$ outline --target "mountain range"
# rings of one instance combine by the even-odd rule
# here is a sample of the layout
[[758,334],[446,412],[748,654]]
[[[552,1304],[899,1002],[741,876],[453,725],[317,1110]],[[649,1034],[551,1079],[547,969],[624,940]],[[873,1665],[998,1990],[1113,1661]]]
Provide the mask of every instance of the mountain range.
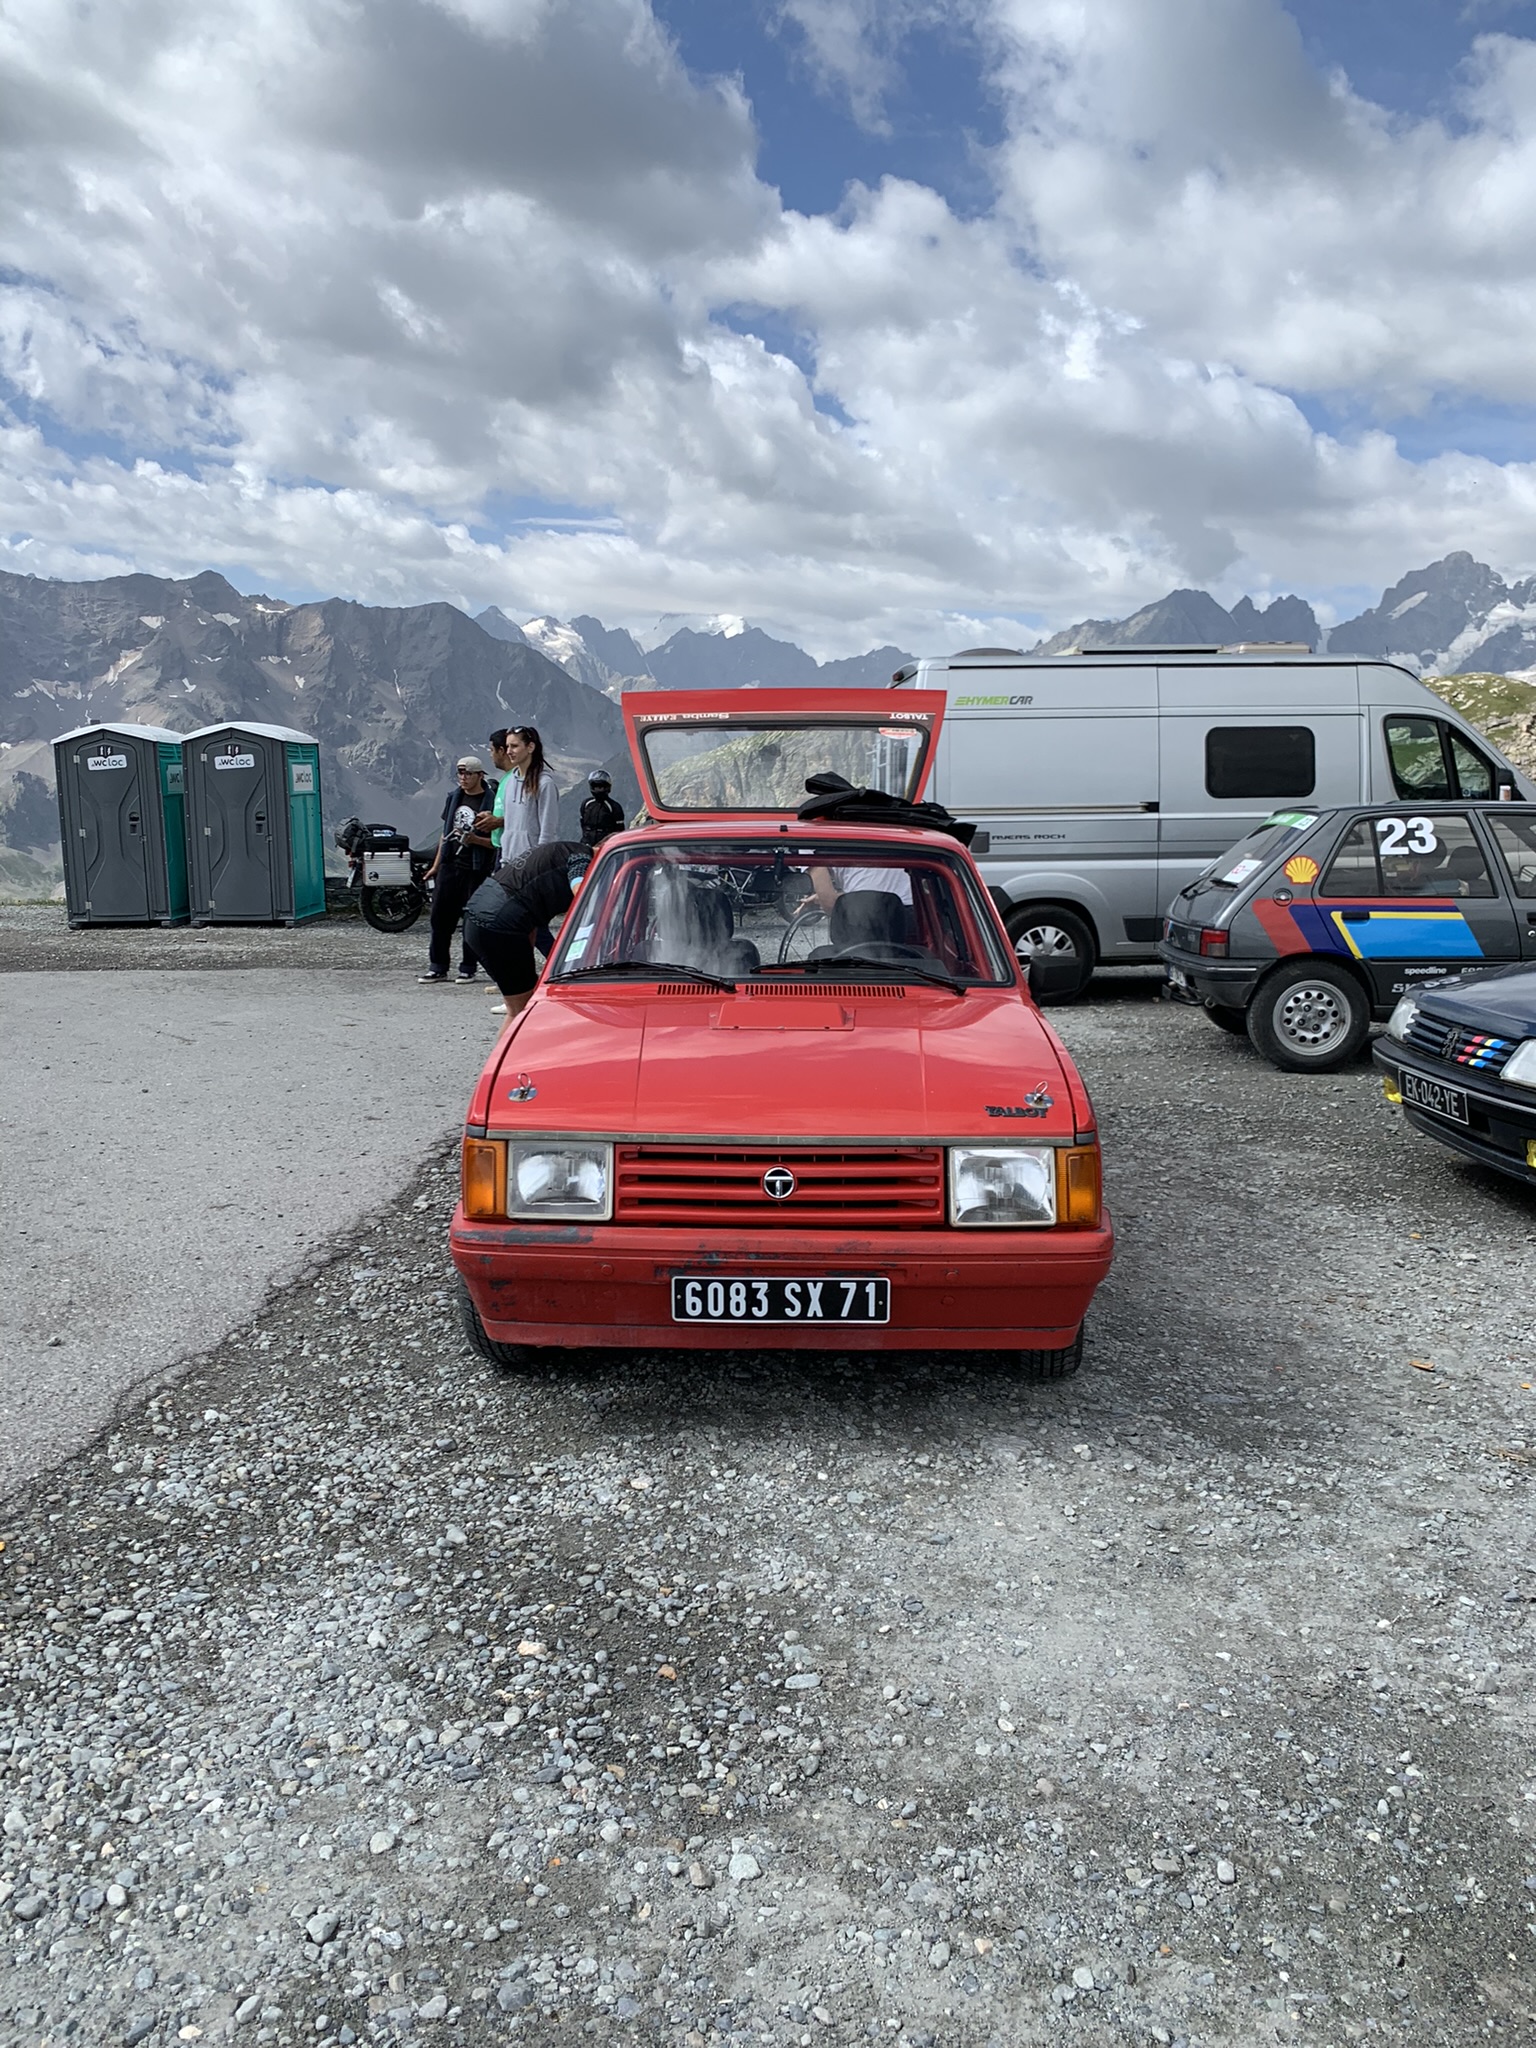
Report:
[[[654,634],[639,635],[588,616],[515,620],[494,606],[473,617],[446,602],[385,609],[337,598],[303,605],[241,592],[212,570],[185,580],[136,575],[79,583],[0,573],[0,893],[51,894],[60,886],[51,740],[67,727],[121,719],[183,731],[232,718],[296,726],[320,740],[327,834],[349,812],[400,824],[420,843],[431,837],[459,752],[485,752],[485,736],[496,724],[537,724],[563,791],[563,826],[573,828],[587,770],[605,764],[626,804],[636,800],[616,699],[626,690],[711,687],[884,687],[910,654],[894,645],[827,663],[739,618],[663,619]],[[1330,652],[1392,658],[1424,674],[1524,764],[1536,770],[1536,576],[1509,582],[1463,551],[1406,574],[1373,607],[1325,632],[1308,602],[1290,595],[1224,607],[1202,589],[1178,589],[1122,620],[1085,620],[1027,650],[1044,654],[1074,647],[1299,643]]]

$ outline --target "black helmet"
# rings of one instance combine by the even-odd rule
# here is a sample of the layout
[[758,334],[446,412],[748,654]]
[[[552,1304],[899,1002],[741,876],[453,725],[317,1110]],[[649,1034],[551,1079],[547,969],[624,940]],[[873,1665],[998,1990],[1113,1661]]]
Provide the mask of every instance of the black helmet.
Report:
[[601,790],[605,791],[611,788],[611,778],[605,770],[599,768],[589,773],[588,780],[590,786],[596,791]]

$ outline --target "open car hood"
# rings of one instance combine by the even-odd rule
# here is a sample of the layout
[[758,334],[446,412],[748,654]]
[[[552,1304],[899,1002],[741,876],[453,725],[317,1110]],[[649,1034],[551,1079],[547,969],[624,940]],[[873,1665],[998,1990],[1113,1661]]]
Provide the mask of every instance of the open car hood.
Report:
[[722,689],[684,692],[633,692],[621,699],[628,743],[648,816],[660,822],[793,817],[807,796],[806,779],[820,773],[836,773],[856,787],[874,787],[915,802],[923,797],[946,704],[944,692],[912,692]]

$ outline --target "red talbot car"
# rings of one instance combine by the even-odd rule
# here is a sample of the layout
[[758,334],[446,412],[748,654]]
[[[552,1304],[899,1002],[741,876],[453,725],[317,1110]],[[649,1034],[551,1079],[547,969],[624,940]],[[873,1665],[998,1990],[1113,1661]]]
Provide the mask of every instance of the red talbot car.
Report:
[[517,1366],[575,1347],[1005,1352],[1030,1377],[1063,1377],[1080,1362],[1084,1314],[1113,1257],[1093,1107],[1067,1052],[1038,1009],[955,821],[920,801],[944,709],[942,693],[762,691],[631,694],[623,708],[648,821],[605,841],[580,885],[534,996],[487,1061],[469,1109],[451,1244],[469,1339],[482,1355]]

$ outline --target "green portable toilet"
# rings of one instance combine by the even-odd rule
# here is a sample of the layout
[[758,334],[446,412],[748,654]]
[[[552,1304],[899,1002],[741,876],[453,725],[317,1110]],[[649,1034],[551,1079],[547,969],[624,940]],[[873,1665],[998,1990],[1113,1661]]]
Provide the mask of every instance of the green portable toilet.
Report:
[[187,837],[192,923],[294,923],[325,914],[324,862],[318,742],[311,736],[291,728],[262,724],[227,723],[202,728],[181,740],[187,795]]
[[72,729],[53,741],[67,911],[70,927],[98,924],[177,924],[188,919],[189,902],[181,735],[164,728],[128,723],[104,723]]

